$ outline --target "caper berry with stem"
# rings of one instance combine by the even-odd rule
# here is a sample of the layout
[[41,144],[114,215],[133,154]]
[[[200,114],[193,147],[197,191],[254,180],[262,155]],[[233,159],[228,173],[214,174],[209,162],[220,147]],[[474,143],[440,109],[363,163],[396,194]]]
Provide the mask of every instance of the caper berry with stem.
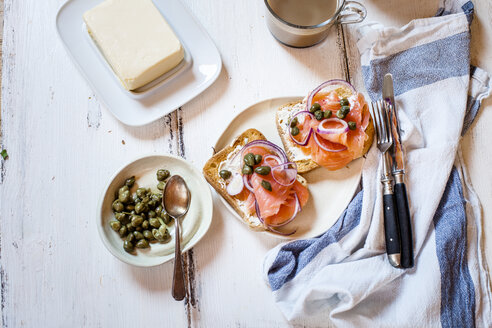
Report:
[[294,136],[298,135],[300,132],[299,128],[296,125],[294,128],[293,126],[290,130],[291,135]]
[[110,221],[110,226],[112,229],[113,230],[117,232],[119,231],[121,227],[121,223],[119,221],[113,220],[115,221]]
[[254,154],[253,153],[249,153],[244,156],[244,160],[245,164],[251,167],[255,165],[255,164]]
[[158,182],[159,181],[163,181],[167,179],[170,175],[170,172],[168,170],[164,169],[159,169],[156,174]]
[[268,166],[260,166],[254,169],[255,173],[262,175],[267,175],[271,172],[271,168]]
[[224,169],[219,172],[219,176],[223,179],[226,180],[230,178],[232,173],[228,170],[227,170]]

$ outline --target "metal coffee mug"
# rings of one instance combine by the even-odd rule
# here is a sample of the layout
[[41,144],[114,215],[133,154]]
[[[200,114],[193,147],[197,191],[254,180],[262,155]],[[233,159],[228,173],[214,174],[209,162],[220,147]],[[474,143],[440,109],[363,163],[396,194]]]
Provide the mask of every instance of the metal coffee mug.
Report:
[[277,15],[271,7],[267,0],[264,0],[266,8],[266,19],[268,28],[274,37],[280,42],[288,46],[300,48],[312,46],[324,40],[328,34],[331,26],[337,23],[344,24],[358,23],[363,21],[367,14],[366,8],[360,3],[356,1],[351,1],[339,0],[335,13],[325,21],[317,25],[305,26],[293,24],[284,20]]

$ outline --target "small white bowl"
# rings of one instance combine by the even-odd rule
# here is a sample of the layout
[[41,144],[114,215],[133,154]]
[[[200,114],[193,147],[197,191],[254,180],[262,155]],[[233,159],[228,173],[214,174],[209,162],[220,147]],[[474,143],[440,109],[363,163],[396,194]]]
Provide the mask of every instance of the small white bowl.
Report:
[[210,188],[200,172],[186,161],[181,158],[169,155],[149,155],[137,159],[122,167],[111,177],[102,194],[98,206],[97,225],[102,242],[111,253],[120,260],[129,264],[142,267],[155,266],[166,262],[174,258],[175,237],[173,224],[168,228],[172,238],[166,243],[152,243],[150,248],[136,250],[136,255],[129,254],[123,248],[123,240],[117,232],[113,231],[109,225],[110,220],[115,220],[112,208],[112,203],[118,190],[128,177],[135,176],[136,182],[132,188],[132,192],[140,186],[157,191],[156,170],[163,168],[169,170],[172,175],[181,175],[186,182],[191,194],[191,203],[188,213],[180,219],[182,236],[181,243],[183,253],[193,247],[206,233],[211,223],[213,206]]

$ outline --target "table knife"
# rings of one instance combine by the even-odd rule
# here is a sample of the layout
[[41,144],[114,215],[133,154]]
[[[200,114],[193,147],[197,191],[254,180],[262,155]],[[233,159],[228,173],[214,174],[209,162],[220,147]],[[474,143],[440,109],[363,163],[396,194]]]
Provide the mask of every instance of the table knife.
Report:
[[401,139],[400,128],[394,96],[393,80],[392,75],[389,73],[385,75],[383,83],[383,98],[387,104],[388,115],[390,122],[390,127],[393,138],[393,145],[391,153],[392,157],[392,172],[395,183],[394,187],[400,232],[401,250],[401,267],[406,268],[410,268],[414,266],[412,227],[405,181],[405,167],[404,163],[405,159]]

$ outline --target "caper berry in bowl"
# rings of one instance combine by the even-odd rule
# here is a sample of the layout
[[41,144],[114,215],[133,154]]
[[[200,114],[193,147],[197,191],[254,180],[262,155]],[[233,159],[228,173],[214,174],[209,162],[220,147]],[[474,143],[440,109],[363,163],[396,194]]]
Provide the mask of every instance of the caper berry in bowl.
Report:
[[212,215],[212,199],[209,186],[199,171],[186,161],[178,157],[167,155],[153,155],[140,158],[124,166],[114,174],[106,186],[99,202],[98,210],[97,223],[99,234],[106,248],[116,257],[124,262],[132,265],[145,267],[158,265],[167,262],[174,257],[175,232],[174,221],[165,211],[162,207],[162,191],[168,178],[175,174],[182,176],[185,180],[190,190],[191,200],[189,211],[180,221],[181,225],[181,245],[183,252],[194,246],[204,235],[210,226]]

